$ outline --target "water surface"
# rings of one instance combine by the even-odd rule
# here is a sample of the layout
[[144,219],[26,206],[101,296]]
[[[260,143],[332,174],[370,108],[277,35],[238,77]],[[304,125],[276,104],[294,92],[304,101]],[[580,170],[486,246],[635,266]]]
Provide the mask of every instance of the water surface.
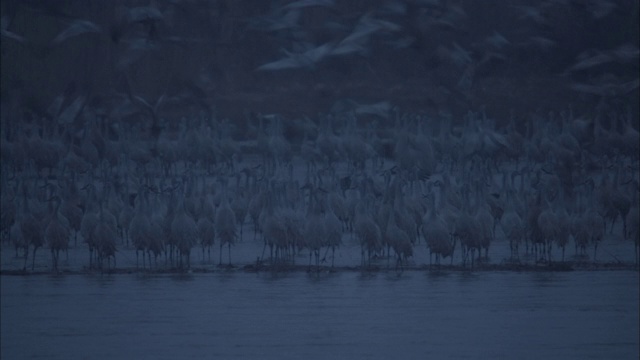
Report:
[[266,273],[221,272],[213,274],[145,275],[2,276],[1,327],[2,359],[29,358],[90,359],[111,358],[266,358],[289,359],[363,358],[374,359],[405,358],[511,358],[638,359],[638,273],[630,271],[608,271],[556,273],[444,273],[411,271],[398,276],[394,273],[343,273],[312,275],[301,273],[270,274]]

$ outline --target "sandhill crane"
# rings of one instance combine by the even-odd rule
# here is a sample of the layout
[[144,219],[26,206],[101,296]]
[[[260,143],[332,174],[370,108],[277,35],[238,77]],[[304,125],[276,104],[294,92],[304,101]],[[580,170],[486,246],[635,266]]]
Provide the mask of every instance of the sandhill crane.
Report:
[[[385,243],[393,249],[397,257],[396,264],[396,270],[399,266],[403,270],[403,262],[413,255],[413,249],[411,240],[405,231],[398,227],[395,214],[392,212],[388,218],[388,220],[385,233],[383,237]],[[387,259],[389,259],[389,250],[387,253]]]
[[500,198],[502,194],[499,192],[492,192],[486,196],[486,203],[489,207],[490,213],[493,219],[493,223],[492,232],[495,233],[497,225],[499,224],[503,216],[505,206],[504,201]]
[[22,248],[24,255],[24,261],[23,270],[26,271],[26,266],[28,258],[29,248],[30,244],[23,234],[22,229],[22,223],[25,221],[24,216],[28,215],[28,212],[20,208],[22,204],[26,203],[26,201],[22,203],[18,200],[21,200],[16,198],[17,202],[16,204],[18,208],[15,215],[15,220],[11,226],[9,230],[10,234],[9,235],[11,241],[15,247],[16,257],[18,257],[18,251]]
[[134,215],[135,195],[133,198],[129,188],[130,184],[127,174],[121,179],[114,179],[113,182],[107,182],[106,186],[111,196],[109,196],[108,207],[111,214],[115,217],[118,235],[122,243],[127,246],[129,242],[129,229],[131,220]]
[[364,140],[361,136],[356,133],[356,118],[354,113],[348,120],[348,123],[346,131],[342,137],[342,146],[348,162],[348,167],[355,170],[364,170],[366,167],[366,162],[375,156],[375,152],[371,145]]
[[455,225],[453,235],[460,241],[462,253],[463,266],[466,266],[466,260],[470,253],[471,259],[471,266],[473,267],[476,248],[480,252],[480,247],[477,238],[481,231],[481,226],[474,215],[473,217],[469,212],[469,209],[464,209],[459,216]]
[[[26,271],[26,267],[28,258],[29,248],[30,244],[28,242],[24,237],[22,233],[21,226],[20,215],[19,215],[16,222],[12,225],[10,229],[10,233],[11,241],[15,248],[16,253],[16,257],[18,257],[18,251],[22,249],[23,251],[24,264],[23,265],[23,271]],[[32,269],[34,268],[35,262],[35,258],[34,261]]]
[[118,226],[120,231],[120,235],[124,242],[127,246],[129,245],[130,235],[130,229],[131,221],[134,215],[134,210],[128,199],[129,194],[127,190],[123,195],[125,197],[122,203],[122,206],[117,214]]
[[196,179],[191,179],[185,182],[184,187],[184,191],[182,196],[182,200],[184,204],[184,208],[188,216],[190,216],[196,223],[201,215],[201,209],[203,204],[201,200],[202,199],[200,190],[195,189],[194,183]]
[[[282,165],[286,161],[290,160],[291,154],[291,146],[282,133],[282,126],[280,117],[277,115],[259,115],[260,127],[260,132],[258,135],[257,144],[259,151],[262,155],[263,164],[266,173],[270,175],[274,174],[278,166]],[[269,120],[270,122],[265,130],[264,120]]]
[[525,150],[524,146],[525,142],[524,136],[518,131],[515,121],[515,117],[513,113],[506,128],[505,140],[507,141],[508,145],[505,149],[505,154],[514,166],[518,166],[523,155]]
[[632,122],[634,118],[631,111],[628,109],[627,115],[620,118],[622,122],[620,132],[621,133],[619,146],[622,154],[623,154],[633,159],[635,157],[637,162],[637,155],[640,148],[640,133],[637,129],[632,126]]
[[[388,220],[390,216],[392,216],[393,211],[392,202],[391,204],[392,199],[388,198],[384,199],[383,203],[379,206],[376,209],[374,220],[378,225],[380,229],[381,241],[381,250],[390,248],[391,244],[386,242],[386,237],[387,227],[389,224]],[[385,194],[389,195],[390,191]]]
[[[265,207],[261,216],[262,220],[262,225],[264,240],[264,245],[262,254],[262,258],[264,258],[264,252],[267,245],[270,247],[270,254],[272,263],[276,261],[279,255],[279,251],[286,243],[288,237],[286,219],[281,209],[276,209],[271,202],[273,200],[267,200],[267,204]],[[273,251],[274,246],[276,248],[275,259]]]
[[248,211],[249,201],[246,193],[243,189],[239,189],[233,202],[231,205],[236,219],[237,221],[237,225],[240,230],[239,241],[242,242],[243,238],[243,229],[246,216]]
[[300,155],[306,164],[306,176],[310,176],[317,171],[317,164],[322,161],[322,155],[316,145],[315,141],[309,140],[306,138],[306,134],[303,142],[300,147]]
[[20,236],[15,232],[16,238],[14,241],[21,241],[22,246],[25,250],[25,268],[26,266],[26,260],[28,253],[29,246],[33,246],[32,271],[35,266],[35,257],[38,248],[44,245],[44,225],[41,220],[38,220],[30,210],[29,201],[26,182],[22,184],[23,197],[22,210],[15,222],[20,225]]
[[177,212],[175,201],[177,187],[166,189],[160,186],[161,191],[155,193],[155,197],[149,199],[150,203],[150,217],[152,224],[152,233],[154,230],[154,222],[157,226],[157,230],[158,237],[152,236],[151,240],[160,239],[164,239],[160,245],[164,248],[165,258],[165,266],[167,263],[167,258],[170,259],[168,263],[173,264],[174,251],[177,257],[178,255],[177,244],[176,240],[173,236],[172,229],[172,224]]
[[450,255],[453,262],[453,254],[455,247],[455,243],[453,242],[447,226],[443,220],[438,214],[435,204],[435,199],[434,194],[428,194],[427,197],[429,201],[428,213],[423,217],[422,224],[422,232],[426,244],[430,251],[430,266],[431,264],[431,255],[436,254],[436,264],[440,264],[440,257],[445,258]]
[[88,128],[84,130],[84,134],[79,148],[76,148],[76,155],[77,155],[89,164],[91,165],[91,170],[94,172],[100,168],[101,162],[101,158],[100,153],[97,147],[91,138],[92,133],[94,132],[92,122],[90,120]]
[[15,221],[17,210],[17,197],[12,188],[8,188],[3,179],[2,180],[1,190],[3,195],[0,199],[0,239],[2,242],[9,241],[10,237],[10,230]]
[[394,247],[407,249],[402,243],[407,238],[412,245],[415,239],[413,235],[415,232],[414,221],[406,210],[404,203],[404,198],[402,192],[400,179],[396,177],[390,183],[387,193],[389,196],[385,198],[383,203],[379,209],[378,223],[383,225],[380,226],[383,243],[387,244],[387,250]]
[[103,270],[103,261],[107,259],[107,270],[110,270],[110,259],[113,258],[113,262],[114,268],[116,263],[115,253],[117,252],[116,244],[117,234],[117,225],[115,219],[104,206],[100,206],[98,220],[91,235],[95,242],[96,249],[98,256],[98,266]]
[[186,258],[186,267],[190,268],[190,256],[191,250],[198,236],[197,225],[193,218],[187,214],[183,197],[178,194],[177,197],[178,197],[175,208],[175,214],[172,222],[171,223],[171,237],[175,243],[180,257],[179,262],[179,267],[184,267],[185,265],[183,262]]
[[598,213],[591,209],[586,213],[585,218],[585,226],[587,227],[590,237],[590,241],[594,246],[594,254],[593,261],[596,262],[597,249],[599,244],[602,240],[604,236],[605,232],[605,227],[601,217]]
[[405,236],[401,236],[398,241],[394,241],[393,249],[397,256],[396,267],[396,271],[400,266],[401,271],[404,270],[404,266],[413,255],[413,245],[405,233]]
[[309,271],[311,268],[311,262],[312,254],[315,255],[316,270],[319,271],[320,261],[320,250],[327,236],[327,230],[325,227],[326,224],[322,215],[318,203],[312,198],[310,198],[309,208],[307,212],[304,234],[305,247],[309,249]]
[[45,230],[45,239],[51,250],[53,264],[52,268],[54,271],[58,271],[59,250],[67,250],[70,236],[69,228],[61,221],[59,213],[58,213],[61,202],[59,197],[55,196],[51,201],[55,202],[50,219]]
[[[119,221],[119,216],[121,211],[124,206],[123,200],[121,198],[121,194],[118,193],[114,183],[110,181],[103,181],[102,185],[105,201],[105,210],[107,210],[107,213],[112,216],[114,221],[115,221],[117,233],[119,235],[124,234],[123,227]],[[124,244],[124,238],[122,235],[119,240]]]
[[220,263],[221,265],[222,251],[222,247],[227,244],[228,248],[228,264],[231,265],[231,246],[236,242],[236,220],[235,215],[229,204],[226,184],[223,185],[223,199],[217,211],[215,219],[215,225],[216,235],[220,243]]
[[76,189],[72,178],[72,183],[63,189],[63,194],[62,203],[60,206],[60,214],[66,218],[69,222],[70,230],[73,230],[74,236],[74,247],[77,246],[77,233],[80,231],[83,214],[82,210],[77,204],[78,199],[77,194],[77,189]]
[[477,196],[475,212],[475,217],[480,227],[480,232],[477,234],[479,257],[481,256],[480,252],[483,248],[485,252],[485,260],[488,260],[488,251],[491,243],[494,237],[493,227],[494,225],[494,219],[492,215],[489,206],[482,202],[481,198],[483,197],[482,192],[478,192]]
[[416,193],[411,196],[409,196],[404,200],[407,211],[406,211],[412,221],[412,227],[414,230],[412,234],[409,234],[414,243],[419,242],[420,238],[420,230],[422,226],[422,219],[425,212],[426,206],[424,199],[421,195]]
[[636,268],[639,263],[640,252],[639,254],[640,242],[640,218],[639,209],[637,204],[631,208],[627,215],[626,228],[625,238],[630,241],[634,241],[634,250]]
[[90,257],[89,266],[91,268],[93,264],[93,253],[96,247],[96,243],[93,237],[93,231],[98,221],[98,208],[96,202],[91,201],[86,205],[88,206],[85,210],[81,223],[80,230],[82,236],[84,240],[88,244]]
[[[88,192],[85,198],[85,211],[80,226],[80,231],[84,240],[88,245],[90,258],[89,267],[93,268],[93,262],[94,250],[96,258],[100,258],[100,244],[95,236],[96,232],[94,230],[98,223],[102,221],[107,222],[115,229],[117,229],[117,222],[115,218],[108,209],[104,209],[108,194],[105,189],[99,198],[96,192],[96,188],[93,183],[89,183],[82,188],[82,189]],[[115,242],[116,237],[112,238]]]
[[510,187],[507,192],[506,210],[502,217],[501,226],[506,238],[509,242],[510,250],[510,256],[512,260],[519,260],[519,244],[524,239],[525,233],[525,227],[522,219],[517,210],[517,206],[516,201],[518,200]]
[[60,160],[61,153],[64,151],[64,147],[60,144],[54,141],[46,140],[34,134],[32,134],[28,142],[28,154],[30,158],[35,166],[36,173],[39,177],[41,170],[48,169],[50,175],[54,169],[58,168],[58,164]]
[[349,210],[346,203],[346,199],[336,191],[330,191],[328,198],[328,202],[332,213],[338,218],[342,225],[342,230],[346,229],[349,219]]
[[109,195],[109,186],[105,181],[101,195],[99,199],[95,192],[95,185],[92,183],[87,184],[84,189],[88,189],[87,204],[89,207],[85,213],[81,225],[81,232],[86,242],[88,243],[90,252],[90,268],[92,267],[93,253],[95,250],[98,265],[102,270],[103,260],[107,259],[107,267],[110,263],[110,258],[113,258],[115,267],[115,259],[117,232],[117,222],[116,217],[108,210],[106,205]]
[[284,219],[284,227],[286,231],[286,237],[282,246],[284,246],[286,252],[291,251],[290,255],[293,263],[295,264],[295,257],[297,250],[304,245],[304,216],[302,212],[294,208],[286,207],[281,209],[282,215]]
[[143,269],[145,266],[145,252],[148,248],[150,240],[151,224],[148,217],[147,202],[147,194],[141,187],[136,198],[136,206],[129,224],[129,235],[136,252],[136,267],[139,267],[139,252],[142,252],[143,264]]
[[[146,214],[149,219],[150,227],[148,246],[149,262],[150,260],[151,253],[153,253],[156,267],[157,267],[157,259],[163,252],[165,255],[165,264],[166,266],[167,253],[165,246],[166,239],[171,237],[170,226],[173,219],[172,215],[170,222],[168,215],[162,212],[162,210],[157,207],[153,207],[149,206],[149,200],[147,197],[147,210]],[[146,195],[149,195],[148,191]]]
[[405,198],[402,194],[398,194],[394,200],[393,209],[393,214],[396,224],[407,236],[412,244],[416,242],[416,236],[417,232],[416,225],[415,221],[411,213],[409,212],[405,203]]
[[248,212],[254,225],[254,241],[258,233],[258,232],[262,231],[259,220],[262,212],[265,205],[266,197],[268,196],[265,190],[261,188],[257,188],[252,195],[248,205]]
[[331,247],[331,267],[333,268],[335,262],[336,252],[336,247],[339,247],[342,242],[342,224],[332,209],[328,209],[324,217],[325,224],[325,228],[327,232],[327,236],[325,244],[327,245],[327,250]]
[[[356,205],[356,215],[354,225],[355,233],[361,247],[361,266],[370,266],[372,255],[377,252],[379,252],[382,246],[382,237],[380,228],[370,215],[367,209],[367,204],[361,200],[361,202]],[[368,261],[365,262],[365,251],[366,249]]]
[[[612,183],[612,187],[609,192],[611,206],[616,212],[610,228],[610,233],[612,233],[616,218],[620,215],[623,225],[623,230],[622,235],[626,234],[627,220],[627,216],[631,208],[632,203],[629,197],[629,192],[620,185],[619,178],[620,168],[619,166],[616,174]],[[632,188],[631,191],[635,191]]]
[[586,257],[586,249],[589,244],[590,240],[590,236],[588,227],[585,216],[584,211],[582,212],[578,212],[573,215],[571,222],[571,233],[574,239],[575,249],[575,255],[578,257]]
[[330,123],[332,121],[329,117],[321,124],[318,136],[316,140],[316,146],[322,155],[325,164],[331,166],[334,162],[338,160],[343,153],[342,142],[339,137],[333,134]]
[[271,261],[274,261],[273,247],[280,241],[286,238],[286,227],[285,222],[281,215],[283,215],[276,209],[275,198],[275,192],[263,192],[264,205],[260,209],[259,219],[257,222],[262,230],[264,244],[261,258],[264,258],[264,253],[268,245],[270,249],[270,257]]
[[546,203],[543,206],[537,218],[536,223],[539,230],[540,238],[543,248],[543,258],[546,254],[546,261],[551,262],[551,243],[555,240],[558,223],[556,217],[555,210],[547,199],[545,199]]
[[[0,140],[0,159],[3,169],[3,175],[11,174],[12,177],[14,177],[24,170],[23,169],[26,163],[28,146],[25,138],[9,140],[7,138],[11,136],[7,133],[6,138],[4,135]],[[3,128],[3,135],[5,132]]]
[[155,266],[157,267],[157,261],[158,257],[165,253],[165,265],[166,263],[166,254],[165,243],[164,239],[166,235],[163,231],[160,220],[160,216],[152,216],[150,223],[151,227],[148,249],[149,263],[151,262],[150,257],[153,253],[154,257]]
[[202,250],[202,255],[203,263],[205,260],[205,248],[208,252],[208,257],[211,262],[211,248],[214,244],[215,236],[215,228],[213,222],[214,218],[215,220],[214,214],[209,211],[214,209],[213,208],[208,197],[206,195],[201,198],[203,203],[203,207],[211,207],[211,209],[207,211],[203,211],[197,222],[197,232],[199,240]]
[[537,253],[538,248],[543,242],[543,238],[538,225],[538,218],[543,210],[542,201],[542,196],[541,191],[538,191],[534,194],[525,191],[526,212],[524,213],[523,220],[525,228],[525,238],[526,254],[528,255],[532,253],[536,261],[538,260]]
[[566,244],[568,243],[571,232],[571,220],[565,206],[564,198],[563,193],[565,192],[561,190],[560,195],[555,203],[555,209],[554,213],[555,217],[555,229],[554,240],[558,247],[562,248],[562,262],[564,262],[565,250]]

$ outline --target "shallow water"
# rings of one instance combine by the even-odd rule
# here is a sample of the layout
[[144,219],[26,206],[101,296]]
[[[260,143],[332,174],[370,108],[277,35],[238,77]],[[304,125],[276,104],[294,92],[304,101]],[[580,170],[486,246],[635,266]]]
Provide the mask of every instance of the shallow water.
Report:
[[444,273],[414,271],[401,274],[348,272],[314,275],[303,273],[266,273],[220,272],[212,274],[152,275],[1,276],[1,359],[30,358],[90,359],[103,358],[275,358],[280,359],[323,358],[576,358],[638,359],[638,345],[638,271],[612,271],[553,273],[454,272]]

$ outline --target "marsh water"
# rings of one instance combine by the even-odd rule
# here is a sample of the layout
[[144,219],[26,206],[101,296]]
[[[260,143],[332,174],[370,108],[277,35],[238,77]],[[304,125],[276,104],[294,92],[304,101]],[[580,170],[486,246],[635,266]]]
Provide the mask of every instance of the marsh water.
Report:
[[510,272],[430,272],[420,271],[363,273],[347,272],[308,274],[303,272],[283,273],[247,273],[239,271],[219,272],[206,274],[155,274],[1,276],[1,359],[33,358],[66,359],[148,358],[161,359],[194,358],[266,358],[285,359],[340,358],[348,359],[433,358],[575,358],[637,359],[639,350],[638,271]]

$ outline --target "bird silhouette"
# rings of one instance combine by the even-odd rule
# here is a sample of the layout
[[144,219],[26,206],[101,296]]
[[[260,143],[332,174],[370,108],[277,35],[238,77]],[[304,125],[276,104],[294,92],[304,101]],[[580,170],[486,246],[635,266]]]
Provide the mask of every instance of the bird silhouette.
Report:
[[56,196],[50,200],[53,204],[52,212],[44,233],[46,241],[51,250],[52,258],[52,269],[55,271],[59,271],[59,254],[61,250],[65,251],[67,250],[70,237],[70,232],[68,227],[61,221],[61,217],[59,214],[59,210],[62,200],[57,196]]
[[228,265],[231,266],[231,247],[235,242],[237,237],[236,230],[236,220],[235,215],[229,204],[227,189],[225,183],[222,190],[222,201],[216,213],[215,222],[216,236],[220,243],[220,256],[219,263],[222,264],[222,249],[226,244],[228,247]]

